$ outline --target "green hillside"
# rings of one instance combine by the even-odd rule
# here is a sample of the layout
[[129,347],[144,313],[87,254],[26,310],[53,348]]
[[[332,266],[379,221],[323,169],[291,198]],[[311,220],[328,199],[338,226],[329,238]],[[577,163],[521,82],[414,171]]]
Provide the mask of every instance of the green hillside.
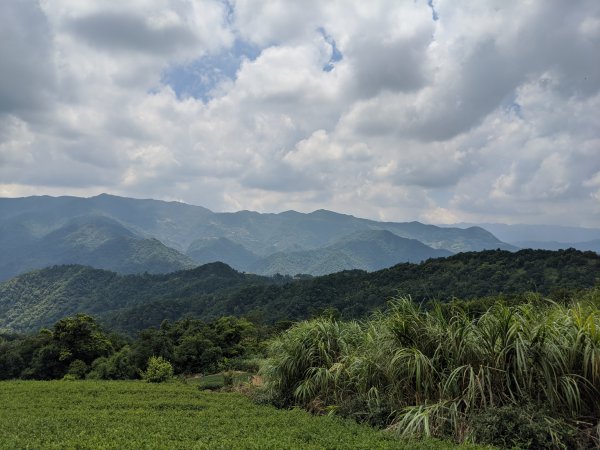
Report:
[[[0,328],[15,331],[34,331],[63,317],[79,312],[85,312],[101,317],[120,310],[130,311],[133,307],[160,299],[168,301],[184,298],[190,301],[217,291],[225,293],[241,286],[251,285],[256,277],[239,273],[221,263],[213,263],[189,270],[176,272],[166,275],[136,275],[122,276],[112,272],[77,265],[57,266],[25,274],[0,284]],[[134,326],[148,319],[140,317],[134,320]]]
[[411,296],[414,301],[464,299],[497,295],[515,295],[530,291],[560,296],[562,292],[592,287],[600,283],[600,256],[592,252],[582,252],[570,249],[562,251],[524,250],[514,253],[500,250],[464,253],[445,258],[431,259],[419,264],[404,263],[376,272],[346,271],[320,277],[297,279],[279,276],[271,278],[242,274],[221,263],[213,263],[190,270],[163,275],[137,275],[121,276],[114,273],[80,266],[55,267],[26,274],[0,284],[0,329],[16,331],[35,331],[65,316],[80,312],[91,313],[112,328],[132,332],[151,326],[159,325],[163,319],[177,319],[190,315],[209,320],[224,315],[249,315],[255,319],[273,323],[279,320],[308,318],[328,308],[335,308],[344,318],[361,317],[366,313],[385,304],[388,299],[398,294]]

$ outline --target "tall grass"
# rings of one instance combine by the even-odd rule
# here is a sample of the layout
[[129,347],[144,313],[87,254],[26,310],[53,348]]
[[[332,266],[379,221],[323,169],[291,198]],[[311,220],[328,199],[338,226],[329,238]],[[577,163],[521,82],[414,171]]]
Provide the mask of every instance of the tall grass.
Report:
[[459,441],[480,439],[494,442],[478,425],[483,415],[506,412],[506,408],[517,407],[517,412],[532,411],[531,422],[537,433],[548,437],[549,446],[600,445],[600,310],[591,302],[579,302],[567,307],[539,299],[517,306],[495,305],[478,318],[472,318],[459,308],[425,310],[408,299],[400,299],[391,303],[387,311],[376,314],[363,323],[316,319],[296,325],[273,342],[270,349],[270,357],[262,372],[271,396],[281,404],[296,405],[319,411],[333,411],[387,427],[404,436],[450,436]]

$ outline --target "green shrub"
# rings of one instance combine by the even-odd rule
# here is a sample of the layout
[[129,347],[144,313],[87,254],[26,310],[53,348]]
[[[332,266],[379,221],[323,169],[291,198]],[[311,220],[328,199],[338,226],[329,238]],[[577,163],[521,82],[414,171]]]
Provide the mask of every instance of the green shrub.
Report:
[[520,448],[553,449],[559,448],[570,449],[586,448],[584,442],[577,440],[577,430],[564,420],[550,416],[547,411],[540,410],[531,405],[507,405],[500,407],[489,407],[472,415],[469,420],[473,439],[480,443],[489,444],[503,448]]
[[87,378],[94,379],[116,380],[133,379],[138,375],[136,367],[133,365],[130,347],[126,345],[122,349],[108,357],[97,358],[92,364],[92,370],[88,373]]
[[173,378],[174,370],[173,372],[173,367],[170,362],[169,362],[162,357],[151,356],[148,361],[146,372],[142,372],[142,377],[145,381],[154,383],[158,383],[167,381]]

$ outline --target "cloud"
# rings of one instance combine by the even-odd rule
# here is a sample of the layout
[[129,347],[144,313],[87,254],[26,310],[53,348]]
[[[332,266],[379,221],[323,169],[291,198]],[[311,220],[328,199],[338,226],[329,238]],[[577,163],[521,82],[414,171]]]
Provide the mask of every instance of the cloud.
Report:
[[153,24],[136,15],[106,11],[83,17],[73,19],[68,22],[67,28],[78,37],[84,39],[88,44],[110,52],[138,52],[156,54],[167,54],[181,47],[187,47],[199,43],[193,33],[185,27],[174,24]]
[[253,209],[264,211],[328,209],[386,220],[548,222],[600,227],[598,174],[600,170],[600,62],[594,57],[600,44],[600,4],[592,0],[572,2],[529,0],[526,4],[436,1],[305,1],[136,0],[105,3],[80,0],[46,0],[42,2],[9,0],[0,3],[0,191],[3,195],[60,194],[92,195],[104,191],[124,195],[182,200],[216,210]]
[[[19,116],[26,116],[32,120],[36,112],[48,107],[53,98],[55,87],[53,48],[53,33],[41,8],[34,2],[18,2],[8,1],[0,3],[0,115],[5,114]],[[12,120],[6,118],[2,120]]]

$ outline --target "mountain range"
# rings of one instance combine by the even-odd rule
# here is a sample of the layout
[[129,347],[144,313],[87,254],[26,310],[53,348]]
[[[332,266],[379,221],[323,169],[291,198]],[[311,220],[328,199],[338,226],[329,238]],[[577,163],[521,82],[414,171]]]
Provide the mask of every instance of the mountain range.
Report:
[[324,210],[307,213],[288,211],[277,214],[264,214],[248,211],[229,213],[216,213],[202,207],[176,202],[134,199],[103,194],[92,198],[69,197],[52,197],[0,198],[0,281],[30,270],[60,264],[82,264],[123,273],[166,273],[220,260],[239,271],[268,275],[278,273],[319,275],[347,269],[377,270],[401,262],[416,262],[460,252],[490,249],[517,249],[480,227],[457,228],[428,225],[417,222],[379,222]]

